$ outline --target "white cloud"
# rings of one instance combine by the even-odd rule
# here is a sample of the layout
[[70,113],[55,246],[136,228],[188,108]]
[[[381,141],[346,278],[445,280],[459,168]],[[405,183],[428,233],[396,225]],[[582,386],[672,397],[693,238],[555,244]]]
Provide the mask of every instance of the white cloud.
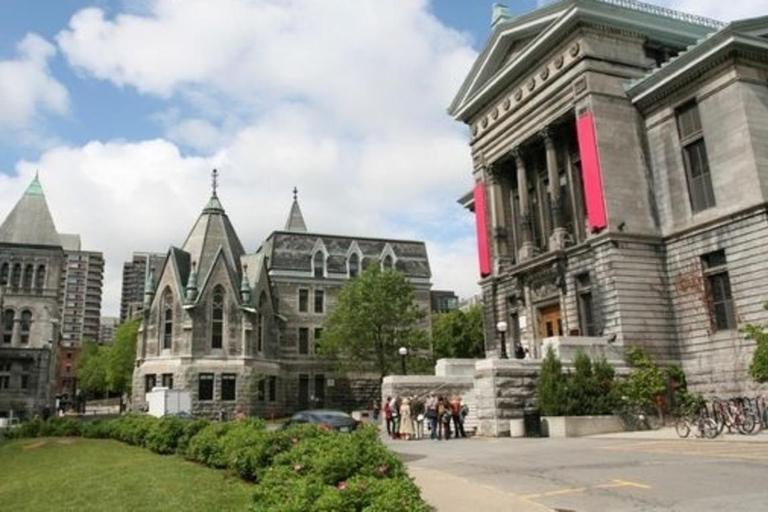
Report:
[[28,127],[40,112],[61,114],[66,112],[69,104],[68,93],[64,86],[51,75],[47,62],[57,53],[55,47],[36,34],[28,34],[17,45],[17,58],[10,60],[0,61],[0,129],[20,129]]

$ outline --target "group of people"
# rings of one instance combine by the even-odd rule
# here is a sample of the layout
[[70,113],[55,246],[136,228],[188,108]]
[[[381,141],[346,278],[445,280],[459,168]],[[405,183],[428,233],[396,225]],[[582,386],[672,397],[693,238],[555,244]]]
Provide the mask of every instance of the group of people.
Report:
[[464,427],[464,422],[469,410],[467,406],[463,404],[461,396],[455,395],[449,398],[430,393],[425,397],[414,396],[410,397],[387,397],[382,409],[387,429],[388,435],[394,439],[409,440],[425,438],[425,428],[429,430],[430,439],[437,440],[447,440],[452,437],[459,438],[467,437]]

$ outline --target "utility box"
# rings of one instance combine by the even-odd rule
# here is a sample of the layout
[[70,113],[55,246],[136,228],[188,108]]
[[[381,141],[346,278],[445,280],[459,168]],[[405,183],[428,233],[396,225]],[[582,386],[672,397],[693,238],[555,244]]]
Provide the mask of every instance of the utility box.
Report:
[[169,415],[191,414],[191,397],[189,391],[175,390],[162,387],[156,387],[146,394],[146,401],[148,405],[148,414],[157,417],[161,417]]

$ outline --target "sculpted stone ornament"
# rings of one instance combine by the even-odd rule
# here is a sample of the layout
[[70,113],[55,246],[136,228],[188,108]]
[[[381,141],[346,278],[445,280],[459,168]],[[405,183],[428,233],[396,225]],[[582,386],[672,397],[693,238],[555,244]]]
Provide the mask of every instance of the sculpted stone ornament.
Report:
[[563,67],[564,63],[564,57],[561,55],[557,57],[554,62],[555,68],[559,70],[560,69]]
[[576,57],[579,54],[580,50],[580,45],[577,41],[570,49],[570,54],[572,57]]
[[503,107],[505,111],[508,111],[510,109],[511,105],[511,100],[508,98],[506,98],[503,103]]
[[539,74],[540,79],[543,81],[547,80],[549,77],[550,72],[548,67],[547,67],[543,69]]
[[522,99],[523,95],[523,91],[522,89],[518,89],[515,93],[514,98],[516,101],[520,101]]
[[492,119],[495,120],[497,119],[499,115],[499,111],[497,107],[495,107],[492,112],[491,115]]
[[530,78],[527,84],[527,87],[529,91],[533,91],[535,89],[536,83],[534,77]]

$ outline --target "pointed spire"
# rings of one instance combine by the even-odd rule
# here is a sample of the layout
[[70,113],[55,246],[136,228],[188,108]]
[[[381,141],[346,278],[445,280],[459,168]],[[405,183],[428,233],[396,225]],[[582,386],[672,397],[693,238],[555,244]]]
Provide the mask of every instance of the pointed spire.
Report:
[[144,297],[144,304],[145,308],[148,308],[150,304],[155,291],[155,269],[152,265],[147,273],[147,277],[145,282]]
[[205,213],[218,212],[224,213],[223,206],[219,200],[217,194],[219,172],[214,168],[211,173],[212,183],[212,193],[211,197],[204,210]]
[[251,290],[250,286],[248,282],[247,273],[248,265],[244,263],[242,275],[243,273],[240,290],[241,297],[243,304],[249,304],[251,300]]
[[49,209],[37,173],[25,192],[0,226],[0,242],[18,244],[52,246],[61,247],[61,239],[57,231]]
[[299,232],[306,233],[307,229],[298,202],[298,189],[294,186],[293,193],[293,201],[289,216],[286,222],[284,230],[292,232]]
[[185,291],[186,302],[190,303],[194,302],[197,298],[198,291],[197,284],[197,262],[193,260],[192,265],[192,269],[190,273]]

